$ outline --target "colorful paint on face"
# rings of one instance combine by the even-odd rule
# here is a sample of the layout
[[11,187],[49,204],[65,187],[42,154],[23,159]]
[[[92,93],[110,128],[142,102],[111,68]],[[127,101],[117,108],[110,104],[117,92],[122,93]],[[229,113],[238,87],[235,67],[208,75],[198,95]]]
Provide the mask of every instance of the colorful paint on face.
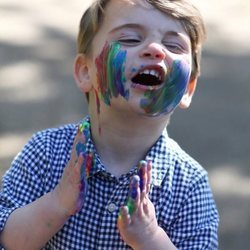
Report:
[[111,105],[111,98],[121,96],[128,100],[129,96],[129,90],[125,88],[125,83],[126,79],[124,74],[126,57],[127,52],[125,50],[121,50],[121,45],[116,42],[110,44],[106,43],[100,55],[96,59],[95,61],[97,69],[98,92],[100,99],[104,101],[105,104]]
[[159,89],[149,90],[145,91],[144,97],[140,103],[141,108],[146,112],[146,114],[155,116],[157,115],[170,113],[178,105],[182,98],[184,94],[189,81],[190,74],[191,70],[190,66],[186,61],[175,60],[173,63],[172,68],[166,80],[164,85]]

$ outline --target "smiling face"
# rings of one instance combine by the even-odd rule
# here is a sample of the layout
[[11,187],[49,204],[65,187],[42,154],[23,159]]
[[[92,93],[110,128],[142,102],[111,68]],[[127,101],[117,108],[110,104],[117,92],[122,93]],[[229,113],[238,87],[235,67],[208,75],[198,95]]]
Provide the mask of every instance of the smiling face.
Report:
[[157,10],[143,1],[117,1],[111,0],[105,10],[105,17],[101,27],[93,40],[88,63],[88,74],[97,97],[112,108],[123,110],[133,110],[138,113],[143,115],[152,116],[170,113],[180,102],[186,90],[189,83],[191,68],[191,47],[190,40],[184,29],[178,21],[167,15]]

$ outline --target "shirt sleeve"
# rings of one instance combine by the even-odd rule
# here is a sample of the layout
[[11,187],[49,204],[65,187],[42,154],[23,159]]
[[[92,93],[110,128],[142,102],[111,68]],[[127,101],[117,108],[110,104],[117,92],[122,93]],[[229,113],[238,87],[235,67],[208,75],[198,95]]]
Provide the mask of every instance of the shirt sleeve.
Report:
[[185,250],[189,249],[196,250],[204,249],[209,250],[214,250],[218,249],[218,241],[217,234],[219,218],[218,219],[218,214],[212,194],[209,184],[207,174],[203,174],[198,180],[193,182],[187,190],[185,199],[183,201],[172,225],[169,234],[173,242],[177,248],[181,250]]
[[41,143],[38,139],[38,137],[33,137],[25,146],[22,151],[16,157],[12,163],[10,168],[3,177],[1,190],[0,195],[0,231],[2,231],[9,216],[14,210],[23,206],[35,200],[40,197],[44,194],[44,188],[43,177],[47,164],[45,151]]

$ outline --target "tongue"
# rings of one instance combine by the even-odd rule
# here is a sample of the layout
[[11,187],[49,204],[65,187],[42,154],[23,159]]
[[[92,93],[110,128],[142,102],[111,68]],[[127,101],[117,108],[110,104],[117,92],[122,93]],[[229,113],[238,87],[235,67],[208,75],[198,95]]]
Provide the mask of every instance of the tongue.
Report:
[[132,82],[142,85],[147,86],[155,86],[161,84],[161,81],[156,77],[152,75],[148,74],[139,74],[135,76],[132,80]]

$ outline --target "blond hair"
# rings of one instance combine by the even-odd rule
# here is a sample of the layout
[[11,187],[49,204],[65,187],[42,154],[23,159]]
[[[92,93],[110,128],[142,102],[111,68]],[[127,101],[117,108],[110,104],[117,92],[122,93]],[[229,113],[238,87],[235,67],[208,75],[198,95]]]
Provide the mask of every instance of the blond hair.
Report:
[[[150,4],[160,11],[180,21],[180,22],[189,36],[190,37],[192,52],[192,58],[193,62],[191,75],[191,79],[194,79],[200,75],[200,62],[201,58],[202,44],[205,38],[206,34],[205,27],[201,14],[197,8],[192,4],[190,0],[144,0],[145,2]],[[111,0],[94,0],[90,7],[86,10],[81,19],[80,24],[77,42],[78,53],[88,54],[91,49],[91,45],[92,41],[99,29],[105,16],[104,10],[107,5]]]

